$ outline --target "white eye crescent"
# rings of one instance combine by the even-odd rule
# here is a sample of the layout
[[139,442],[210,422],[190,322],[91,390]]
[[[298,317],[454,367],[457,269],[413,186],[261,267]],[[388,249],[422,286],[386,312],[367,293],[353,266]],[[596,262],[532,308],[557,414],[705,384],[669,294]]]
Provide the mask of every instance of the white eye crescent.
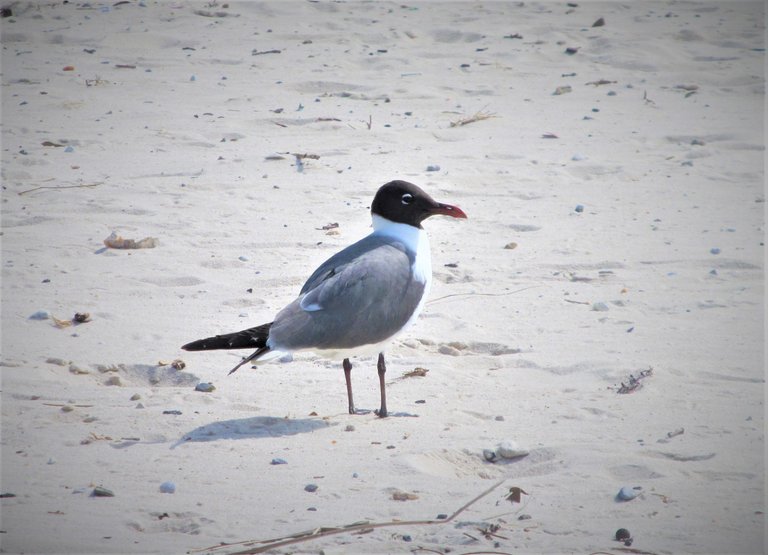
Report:
[[414,199],[413,195],[409,194],[410,193],[406,193],[402,195],[401,200],[402,204],[407,205],[411,204],[412,203]]

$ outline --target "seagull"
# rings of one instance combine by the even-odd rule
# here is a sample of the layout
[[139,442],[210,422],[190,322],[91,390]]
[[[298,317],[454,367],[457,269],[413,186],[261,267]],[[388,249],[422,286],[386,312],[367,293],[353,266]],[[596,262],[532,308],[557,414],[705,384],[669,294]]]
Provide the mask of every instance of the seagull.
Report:
[[311,351],[323,357],[337,360],[341,358],[346,382],[349,414],[356,414],[352,391],[350,356],[378,354],[377,369],[379,378],[381,403],[376,415],[387,417],[385,382],[386,365],[384,355],[384,347],[414,322],[424,306],[431,284],[431,258],[428,237],[421,223],[433,215],[468,218],[459,207],[437,202],[419,187],[406,181],[396,180],[381,186],[374,197],[371,209],[373,231],[367,236],[330,257],[315,270],[300,290],[299,296],[279,312],[271,322],[237,332],[220,335],[194,341],[183,346],[186,351],[229,349],[256,349],[253,353],[241,360],[228,374],[232,373],[245,364],[276,360],[297,351]]

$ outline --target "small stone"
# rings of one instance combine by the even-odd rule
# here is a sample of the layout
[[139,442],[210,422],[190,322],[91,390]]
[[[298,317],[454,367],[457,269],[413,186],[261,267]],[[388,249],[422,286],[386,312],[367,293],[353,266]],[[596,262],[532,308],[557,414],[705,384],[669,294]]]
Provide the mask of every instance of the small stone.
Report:
[[626,486],[621,488],[615,498],[620,501],[629,501],[634,499],[638,496],[640,492],[633,488]]
[[176,490],[176,484],[170,481],[166,481],[166,482],[161,483],[159,487],[159,491],[162,493],[173,494]]
[[85,375],[91,373],[87,370],[83,369],[80,367],[74,364],[70,364],[69,367],[69,372],[78,375]]
[[595,21],[592,25],[592,27],[601,27],[605,25],[605,21],[603,17],[601,17]]
[[575,153],[571,158],[572,161],[581,161],[586,160],[586,156],[584,155],[579,153]]
[[281,458],[273,458],[270,463],[272,465],[280,465],[287,464],[287,461]]
[[483,449],[483,457],[489,462],[495,462],[497,456],[495,451],[490,449]]
[[710,270],[709,274],[714,276],[718,275],[718,273],[716,269],[711,269],[713,270]]
[[182,411],[178,410],[165,410],[161,413],[167,415],[181,415],[182,413]]
[[572,87],[568,85],[564,85],[566,86],[558,86],[553,93],[553,95],[561,95],[572,92]]
[[350,425],[352,424],[346,426],[344,431],[348,432],[352,432],[356,430],[355,429],[354,425]]
[[532,518],[531,515],[527,514],[521,514],[518,518],[518,520],[528,520]]
[[48,465],[52,465],[56,463],[56,460],[52,457],[50,457],[47,462]]
[[209,392],[213,392],[216,388],[215,387],[212,383],[204,382],[203,382],[196,384],[195,391],[209,393]]
[[249,261],[247,260],[249,259],[245,256],[240,256],[239,255],[238,260],[245,262]]
[[440,169],[441,169],[439,165],[428,165],[426,169],[427,172],[433,172],[440,171]]
[[141,395],[137,393],[134,393],[130,398],[131,401],[136,401],[140,399],[141,399]]
[[402,536],[403,541],[407,542],[411,542],[412,541],[412,537],[410,535],[406,534]]
[[79,323],[85,323],[90,321],[90,314],[88,313],[79,313],[79,312],[74,315],[73,320],[74,322]]
[[630,533],[627,529],[623,528],[619,528],[615,533],[615,539],[618,541],[625,541],[632,537]]
[[437,520],[444,520],[448,518],[448,515],[444,513],[440,513],[442,514],[438,514],[436,517]]
[[143,409],[146,407],[141,403],[136,403],[138,404],[134,407],[137,409]]
[[507,440],[506,441],[500,442],[497,447],[496,452],[500,457],[507,459],[513,459],[528,455],[529,451],[521,447],[515,441]]
[[318,487],[316,484],[307,484],[304,488],[304,490],[311,493],[317,491]]
[[61,407],[61,411],[66,413],[74,411],[74,407],[73,407],[70,405],[65,405]]
[[592,304],[591,310],[600,312],[609,310],[609,308],[607,304],[603,302],[596,302]]
[[119,376],[115,375],[114,375],[108,378],[104,383],[105,385],[110,386],[122,386],[122,383]]
[[518,244],[515,242],[509,242],[511,243],[507,243],[504,247],[504,249],[508,250],[512,250],[517,248]]
[[48,311],[44,310],[40,310],[36,312],[29,316],[29,319],[36,320],[45,320],[50,318],[50,315]]
[[115,493],[108,489],[101,486],[98,486],[93,489],[91,496],[96,497],[115,497]]
[[720,254],[721,250],[720,248],[714,247],[710,249],[710,253],[714,255],[716,255]]
[[495,418],[496,421],[503,421],[505,420],[504,416],[500,415],[497,415]]
[[46,363],[52,364],[60,366],[66,366],[71,363],[69,363],[63,359],[55,357],[51,357],[47,359],[46,358]]
[[577,204],[574,210],[578,213],[582,213],[584,210],[584,206],[580,204]]

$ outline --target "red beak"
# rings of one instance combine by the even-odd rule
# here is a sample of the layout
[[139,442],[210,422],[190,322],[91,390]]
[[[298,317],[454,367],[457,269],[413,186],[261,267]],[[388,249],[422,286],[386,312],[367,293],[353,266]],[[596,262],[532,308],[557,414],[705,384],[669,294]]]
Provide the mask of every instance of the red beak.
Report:
[[444,215],[456,218],[460,218],[467,219],[467,215],[459,207],[451,205],[441,203],[437,203],[436,207],[430,210],[430,215]]

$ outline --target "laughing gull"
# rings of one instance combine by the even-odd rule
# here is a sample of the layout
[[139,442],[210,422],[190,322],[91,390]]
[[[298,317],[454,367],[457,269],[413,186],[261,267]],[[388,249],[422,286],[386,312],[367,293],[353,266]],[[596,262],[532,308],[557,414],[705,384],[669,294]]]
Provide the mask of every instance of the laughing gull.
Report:
[[379,353],[377,367],[380,385],[381,403],[378,416],[387,417],[385,382],[386,369],[383,348],[415,320],[423,307],[431,285],[431,260],[428,238],[420,223],[436,214],[466,219],[466,214],[458,207],[437,202],[417,186],[404,181],[396,180],[383,185],[375,195],[371,208],[373,230],[371,234],[334,255],[318,267],[303,286],[297,298],[278,313],[272,322],[237,332],[201,339],[184,345],[182,349],[189,351],[252,348],[257,349],[233,368],[230,374],[246,363],[273,360],[297,351],[311,351],[328,358],[342,358],[348,398],[349,414],[355,414],[350,375],[352,367],[349,356]]

